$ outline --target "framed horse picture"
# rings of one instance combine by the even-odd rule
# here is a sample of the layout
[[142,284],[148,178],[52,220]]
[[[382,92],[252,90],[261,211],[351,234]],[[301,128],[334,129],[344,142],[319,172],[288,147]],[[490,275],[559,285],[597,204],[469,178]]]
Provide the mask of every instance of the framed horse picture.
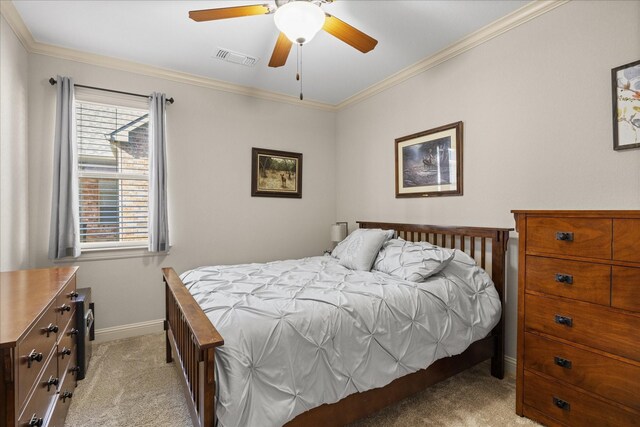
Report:
[[448,196],[462,195],[462,170],[463,121],[454,123],[395,139],[395,180],[396,198],[413,197]]
[[302,198],[302,154],[298,153],[256,148],[252,149],[252,180],[251,195],[254,197],[271,197]]

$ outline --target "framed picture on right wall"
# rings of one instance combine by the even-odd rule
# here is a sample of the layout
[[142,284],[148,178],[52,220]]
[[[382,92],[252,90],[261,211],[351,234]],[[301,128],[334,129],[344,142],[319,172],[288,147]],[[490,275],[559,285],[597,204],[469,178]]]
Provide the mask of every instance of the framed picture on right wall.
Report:
[[611,69],[612,78],[613,126],[613,142],[614,150],[623,150],[636,148],[640,148],[640,60]]
[[432,129],[395,139],[395,176],[396,198],[411,197],[450,196],[462,196],[462,162],[463,122],[460,121]]

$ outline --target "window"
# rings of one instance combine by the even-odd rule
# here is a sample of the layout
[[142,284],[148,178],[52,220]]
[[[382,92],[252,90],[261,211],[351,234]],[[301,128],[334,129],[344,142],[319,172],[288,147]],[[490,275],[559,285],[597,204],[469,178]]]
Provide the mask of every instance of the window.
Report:
[[133,246],[146,246],[148,239],[148,190],[149,144],[148,137],[149,115],[148,110],[89,102],[77,101],[76,106],[80,219],[80,241],[83,248]]

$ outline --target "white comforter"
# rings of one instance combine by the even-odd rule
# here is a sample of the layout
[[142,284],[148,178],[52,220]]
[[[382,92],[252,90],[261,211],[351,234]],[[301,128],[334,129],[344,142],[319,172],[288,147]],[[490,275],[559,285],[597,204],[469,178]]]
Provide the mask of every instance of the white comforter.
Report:
[[335,258],[326,256],[258,264],[204,267],[186,272],[180,277],[225,340],[225,344],[216,350],[217,414],[220,425],[224,427],[280,426],[305,411],[325,403],[333,403],[353,393],[383,386],[397,378],[426,367],[440,358],[461,353],[473,342],[486,336],[500,319],[501,307],[499,298],[488,275],[463,253],[456,250],[456,256],[445,270],[421,283],[405,281],[380,272],[353,271],[339,265]]

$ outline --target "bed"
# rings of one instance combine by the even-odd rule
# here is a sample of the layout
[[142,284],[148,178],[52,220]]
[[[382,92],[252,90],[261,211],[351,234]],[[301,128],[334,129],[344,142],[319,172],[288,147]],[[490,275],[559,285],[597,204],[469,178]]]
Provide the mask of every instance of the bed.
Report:
[[[336,262],[329,257],[316,257],[303,260],[294,265],[287,261],[266,264],[259,267],[255,264],[230,267],[223,271],[218,267],[196,269],[183,275],[184,282],[171,267],[163,269],[166,292],[166,351],[167,363],[175,360],[180,372],[194,426],[214,426],[216,422],[216,387],[221,386],[219,398],[231,406],[227,389],[233,387],[226,377],[243,376],[242,366],[229,364],[234,369],[216,381],[215,369],[216,359],[224,361],[235,349],[237,339],[234,327],[242,332],[246,326],[225,322],[227,312],[235,305],[240,291],[243,299],[252,298],[256,288],[268,296],[274,291],[262,285],[248,289],[229,288],[228,282],[233,281],[233,274],[246,278],[241,281],[246,288],[256,276],[269,276],[267,281],[282,280],[274,271],[280,271],[286,276],[315,277],[326,273],[330,279],[341,271]],[[416,351],[407,351],[414,344],[403,341],[402,360],[397,356],[400,368],[390,377],[383,374],[372,376],[371,371],[351,376],[355,368],[343,367],[349,378],[345,380],[349,390],[343,390],[343,384],[339,384],[338,391],[329,394],[325,404],[308,404],[308,396],[297,392],[293,400],[300,403],[292,406],[294,418],[287,422],[286,426],[319,425],[344,425],[374,412],[487,359],[491,359],[491,374],[501,379],[504,374],[504,337],[503,312],[499,311],[491,329],[483,332],[481,327],[476,328],[484,338],[478,340],[465,338],[449,343],[442,341],[442,346],[431,353],[425,351],[425,365],[434,360],[426,369],[416,366]],[[393,229],[399,237],[408,241],[427,241],[442,247],[455,248],[465,253],[490,274],[495,286],[496,299],[504,303],[504,281],[506,248],[510,229],[474,227],[457,227],[371,222],[357,222],[362,229]],[[288,290],[297,295],[304,291],[310,300],[316,298],[326,303],[329,297],[319,283]],[[351,300],[345,304],[349,310],[365,297],[349,290],[350,283],[339,283]],[[364,359],[380,357],[375,354],[396,354],[392,340],[380,344],[386,351],[363,355]],[[423,295],[423,290],[415,294],[415,286],[392,282],[387,288],[411,291],[416,295]],[[217,286],[218,293],[198,287],[207,280]],[[228,339],[227,347],[222,347],[225,341],[208,316],[217,323]],[[394,295],[390,293],[384,296],[386,306],[393,306]],[[361,281],[366,273],[348,275],[351,281]],[[212,316],[212,312],[227,304],[222,316]],[[236,425],[255,424],[255,418],[242,421],[238,419]],[[360,289],[379,289],[375,284],[364,284]],[[468,347],[457,348],[464,340],[473,341]],[[347,344],[337,345],[332,342],[331,348],[336,347],[340,353]],[[227,405],[222,405],[221,417],[227,416]],[[207,295],[216,296],[217,300],[207,303]],[[221,274],[226,274],[224,283],[217,281]],[[285,364],[286,353],[279,352],[279,356]],[[273,330],[266,321],[264,331]],[[371,273],[367,275],[379,280],[378,274]],[[335,357],[328,365],[337,366]],[[367,320],[358,320],[357,324],[366,324]],[[309,311],[309,305],[305,305],[302,311]],[[298,351],[296,343],[290,351]],[[261,321],[255,320],[259,330]],[[281,297],[276,295],[270,298],[276,300]],[[203,303],[204,311],[196,299]]]

